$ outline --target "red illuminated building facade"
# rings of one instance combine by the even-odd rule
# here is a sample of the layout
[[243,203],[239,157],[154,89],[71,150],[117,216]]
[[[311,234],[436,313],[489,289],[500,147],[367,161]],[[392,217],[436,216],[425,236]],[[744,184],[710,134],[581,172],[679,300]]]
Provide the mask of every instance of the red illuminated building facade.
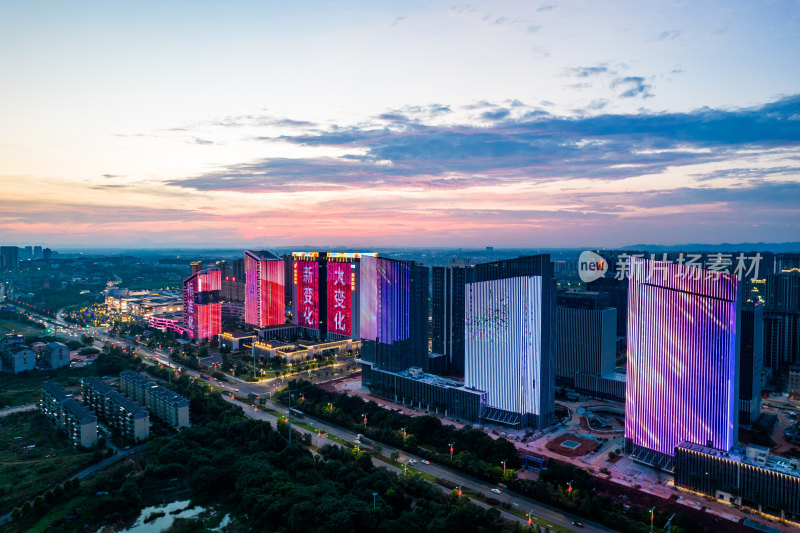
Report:
[[245,286],[245,322],[248,327],[257,328],[285,324],[285,275],[283,259],[268,251],[259,251],[247,250],[244,254]]
[[297,252],[292,254],[293,315],[295,324],[307,328],[320,338],[325,339],[358,338],[359,313],[357,284],[359,263],[363,255],[373,256],[376,254],[319,252]]
[[190,336],[198,342],[204,342],[221,334],[221,305],[220,301],[221,279],[221,272],[217,270],[197,270],[193,268],[193,273],[183,281],[184,319],[184,326],[188,331]]

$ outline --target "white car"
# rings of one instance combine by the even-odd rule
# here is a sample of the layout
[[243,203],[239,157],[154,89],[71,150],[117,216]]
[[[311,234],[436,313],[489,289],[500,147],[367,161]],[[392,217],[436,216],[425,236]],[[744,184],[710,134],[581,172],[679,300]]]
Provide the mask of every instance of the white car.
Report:
[[495,493],[496,494],[501,494],[501,491],[499,489],[495,488],[494,488],[490,490],[492,491],[491,492]]

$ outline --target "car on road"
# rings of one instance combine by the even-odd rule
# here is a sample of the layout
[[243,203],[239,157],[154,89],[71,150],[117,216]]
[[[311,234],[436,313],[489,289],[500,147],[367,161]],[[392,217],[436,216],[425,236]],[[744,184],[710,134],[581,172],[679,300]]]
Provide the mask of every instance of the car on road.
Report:
[[496,494],[501,494],[501,492],[500,490],[496,488],[492,488],[491,491],[492,492]]
[[432,464],[429,462],[431,461],[426,460],[422,460],[422,463],[428,465]]
[[418,462],[414,459],[410,459],[408,462],[408,465],[412,465],[417,463]]
[[584,524],[578,521],[572,521],[571,524],[581,528],[585,527]]
[[236,391],[234,392],[239,392],[241,391],[237,388],[233,389]]

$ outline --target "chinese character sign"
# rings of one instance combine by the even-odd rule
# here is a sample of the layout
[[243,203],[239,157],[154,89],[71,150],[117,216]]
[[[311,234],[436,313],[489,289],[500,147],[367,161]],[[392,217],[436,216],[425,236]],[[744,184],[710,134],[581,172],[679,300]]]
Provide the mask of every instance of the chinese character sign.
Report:
[[327,267],[327,302],[328,332],[351,336],[351,263],[328,262]]
[[297,301],[295,307],[297,311],[297,316],[296,320],[299,325],[318,329],[318,265],[316,261],[296,261],[294,266],[296,275],[297,291],[296,297]]

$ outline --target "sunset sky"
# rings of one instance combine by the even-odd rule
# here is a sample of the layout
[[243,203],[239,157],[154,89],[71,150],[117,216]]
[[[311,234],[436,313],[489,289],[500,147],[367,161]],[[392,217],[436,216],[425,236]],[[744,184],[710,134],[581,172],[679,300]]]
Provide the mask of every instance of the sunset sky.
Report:
[[610,247],[640,243],[800,242],[800,1],[784,1],[434,2],[154,2],[0,0],[0,244],[42,244],[53,247],[162,246],[230,247],[311,245],[380,246]]

